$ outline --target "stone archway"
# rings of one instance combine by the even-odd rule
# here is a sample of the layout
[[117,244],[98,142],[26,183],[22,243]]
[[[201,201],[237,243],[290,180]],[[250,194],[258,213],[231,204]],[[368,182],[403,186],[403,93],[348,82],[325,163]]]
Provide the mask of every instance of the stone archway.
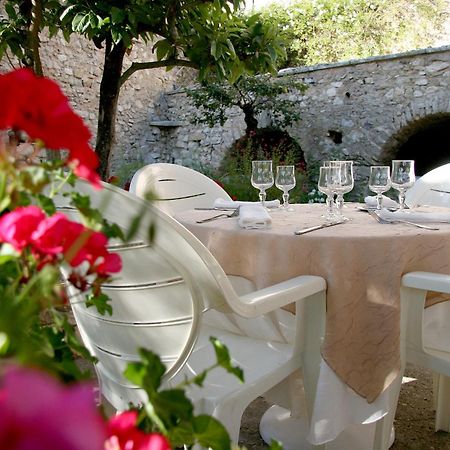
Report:
[[442,112],[427,115],[411,121],[392,136],[386,144],[384,150],[379,158],[381,162],[390,165],[391,159],[411,159],[415,160],[415,167],[416,175],[420,176],[439,166],[450,162],[450,112]]

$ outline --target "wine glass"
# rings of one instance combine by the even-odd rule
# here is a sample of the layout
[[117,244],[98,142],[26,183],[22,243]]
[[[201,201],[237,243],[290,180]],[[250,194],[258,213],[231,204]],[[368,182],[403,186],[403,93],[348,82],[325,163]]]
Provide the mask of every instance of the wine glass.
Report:
[[326,199],[327,211],[323,216],[327,221],[333,221],[336,217],[333,211],[334,199],[333,200],[334,195],[333,191],[334,187],[333,180],[333,172],[335,172],[335,168],[322,166],[319,170],[318,190],[326,195]]
[[265,160],[263,161],[252,161],[252,167],[251,182],[252,186],[260,190],[259,196],[262,206],[265,207],[266,189],[270,188],[274,184],[274,180],[272,168],[272,160]]
[[375,193],[376,193],[376,198],[377,204],[376,209],[381,211],[383,197],[382,194],[390,189],[391,185],[390,170],[390,166],[370,166],[369,189]]
[[283,191],[283,202],[282,207],[287,211],[291,211],[295,210],[289,205],[289,191],[293,189],[296,184],[295,173],[295,169],[293,165],[282,165],[277,167],[275,182],[276,187],[282,191]]
[[323,166],[331,168],[330,175],[333,194],[336,194],[336,203],[337,211],[336,216],[341,220],[350,220],[342,215],[342,210],[344,203],[344,199],[343,195],[351,191],[354,187],[353,168],[353,161],[325,161]]
[[412,186],[415,181],[414,164],[414,160],[392,160],[392,167],[391,184],[393,188],[399,191],[399,198],[400,210],[403,210],[405,206],[405,194],[406,190]]
[[342,220],[348,220],[348,218],[344,217],[342,213],[342,209],[344,204],[344,194],[348,193],[354,188],[353,165],[353,161],[338,161],[338,171],[339,177],[336,191],[337,195],[336,199],[337,213],[338,217]]

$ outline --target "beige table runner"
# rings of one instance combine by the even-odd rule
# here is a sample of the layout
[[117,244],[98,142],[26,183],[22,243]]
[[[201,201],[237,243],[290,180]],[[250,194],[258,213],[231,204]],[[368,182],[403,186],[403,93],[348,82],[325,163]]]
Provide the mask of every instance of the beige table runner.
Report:
[[238,227],[236,219],[223,219],[205,224],[196,224],[195,220],[209,216],[210,211],[191,211],[180,214],[176,217],[200,239],[218,260],[227,274],[243,276],[251,280],[260,288],[303,274],[319,275],[327,279],[327,327],[325,340],[322,347],[322,356],[339,377],[356,392],[371,402],[394,380],[400,370],[399,343],[399,295],[401,275],[412,270],[424,270],[450,274],[450,224],[439,224],[440,231],[429,231],[402,224],[379,224],[366,213],[357,210],[355,205],[346,205],[345,214],[352,220],[344,224],[319,230],[300,236],[294,235],[294,230],[320,224],[324,205],[310,205],[296,205],[295,212],[272,211],[272,228],[264,230],[243,230]]

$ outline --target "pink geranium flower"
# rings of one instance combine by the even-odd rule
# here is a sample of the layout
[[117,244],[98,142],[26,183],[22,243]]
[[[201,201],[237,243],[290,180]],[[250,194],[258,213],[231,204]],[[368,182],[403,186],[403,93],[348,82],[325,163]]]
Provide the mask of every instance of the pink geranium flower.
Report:
[[138,415],[136,411],[127,411],[113,417],[109,420],[107,429],[108,439],[105,444],[105,450],[170,450],[171,448],[169,443],[165,437],[159,433],[145,433],[136,427],[137,419]]
[[0,394],[0,449],[14,450],[103,450],[106,436],[105,425],[95,406],[92,387],[87,385],[80,385],[69,387],[61,385],[53,378],[39,371],[15,367],[9,369],[4,377]]
[[31,237],[32,244],[39,252],[54,255],[60,253],[64,253],[64,251],[71,247],[75,241],[83,231],[84,227],[82,224],[70,221],[63,213],[57,213],[41,222],[33,233]]
[[4,215],[0,219],[0,242],[5,242],[11,244],[17,251],[21,251],[30,243],[32,233],[45,218],[44,212],[36,206],[28,206],[26,207],[20,207],[9,213]]

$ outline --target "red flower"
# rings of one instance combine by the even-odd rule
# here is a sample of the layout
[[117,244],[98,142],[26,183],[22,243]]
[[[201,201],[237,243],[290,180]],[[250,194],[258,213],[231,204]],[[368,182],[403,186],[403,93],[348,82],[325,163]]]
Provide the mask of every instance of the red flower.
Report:
[[57,213],[41,222],[31,236],[33,246],[40,252],[44,254],[51,254],[53,255],[63,253],[72,246],[84,229],[82,224],[70,221],[63,213]]
[[107,274],[119,272],[122,268],[122,264],[121,259],[119,255],[115,253],[109,253],[103,256],[103,262],[99,263],[94,267],[94,271],[101,276],[106,276]]
[[32,233],[36,228],[45,218],[44,212],[36,206],[28,206],[26,207],[20,207],[11,212],[4,215],[0,218],[0,241],[11,244],[17,251],[21,251],[30,243]]
[[147,434],[136,427],[136,424],[138,415],[136,411],[127,411],[113,417],[108,422],[107,432],[109,437],[105,443],[105,450],[171,450],[170,444],[164,436],[158,433],[151,433]]
[[23,131],[33,140],[41,140],[48,149],[66,149],[70,152],[67,163],[71,165],[77,175],[88,180],[96,187],[100,187],[99,178],[95,171],[98,166],[98,158],[89,145],[91,134],[81,118],[72,110],[67,99],[59,87],[54,81],[44,77],[36,77],[30,69],[20,69],[0,76],[0,91],[2,98],[2,107],[0,111],[0,129],[10,128]]
[[121,270],[121,260],[119,255],[109,253],[106,248],[108,239],[105,235],[99,232],[88,229],[79,223],[70,221],[66,216],[61,213],[57,213],[41,222],[32,235],[31,242],[34,248],[43,254],[63,254],[68,263],[73,267],[75,267],[86,261],[91,265],[90,272],[106,276],[109,273],[117,272]]
[[100,179],[99,175],[95,171],[99,164],[99,160],[97,154],[92,150],[88,144],[72,147],[68,160],[69,165],[73,166],[74,173],[81,178],[83,178],[91,182],[92,185],[97,188],[101,188]]

